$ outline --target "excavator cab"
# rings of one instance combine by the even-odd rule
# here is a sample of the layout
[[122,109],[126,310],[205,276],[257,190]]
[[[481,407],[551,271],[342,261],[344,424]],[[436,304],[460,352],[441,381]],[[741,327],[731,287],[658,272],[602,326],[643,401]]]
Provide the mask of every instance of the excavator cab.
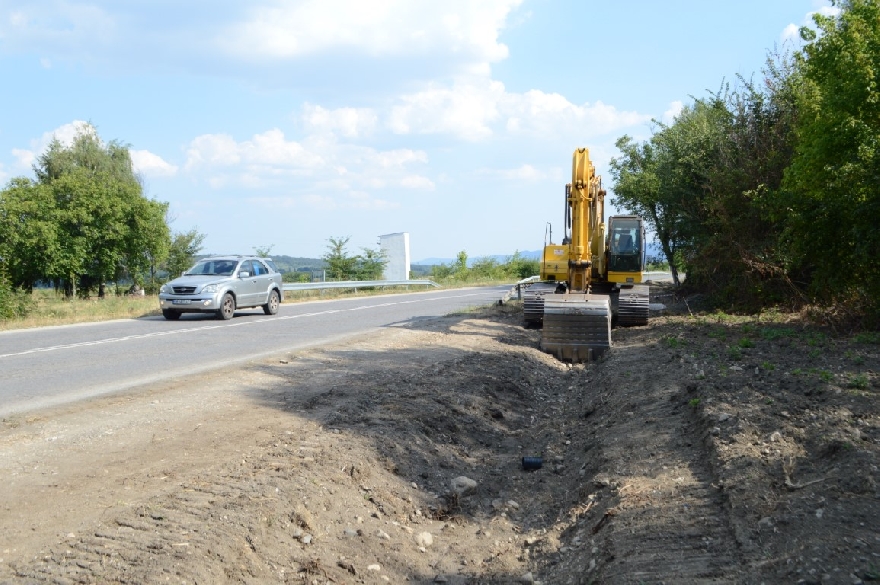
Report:
[[608,266],[607,281],[613,283],[626,284],[637,284],[642,282],[646,259],[645,230],[642,218],[635,216],[614,216],[609,218],[608,224],[606,250],[608,255],[607,268]]

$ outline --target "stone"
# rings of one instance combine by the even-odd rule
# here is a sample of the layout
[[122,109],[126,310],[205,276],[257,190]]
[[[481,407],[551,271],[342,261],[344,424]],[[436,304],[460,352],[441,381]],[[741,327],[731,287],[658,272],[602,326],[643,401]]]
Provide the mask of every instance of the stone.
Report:
[[454,492],[460,496],[465,496],[475,491],[477,486],[477,482],[465,476],[460,476],[452,480],[451,484],[453,492]]
[[419,547],[430,547],[433,543],[433,535],[429,532],[420,532],[415,536],[415,540]]

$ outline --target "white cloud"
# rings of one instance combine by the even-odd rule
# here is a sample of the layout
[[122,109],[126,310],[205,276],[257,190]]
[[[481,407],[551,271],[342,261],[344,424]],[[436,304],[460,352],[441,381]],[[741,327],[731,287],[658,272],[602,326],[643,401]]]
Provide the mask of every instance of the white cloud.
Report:
[[39,138],[30,141],[29,148],[14,148],[11,152],[16,161],[15,166],[20,169],[30,169],[38,156],[44,153],[53,139],[58,139],[62,145],[69,147],[72,143],[74,138],[78,133],[85,132],[95,132],[94,128],[86,122],[80,120],[76,120],[72,122],[61,126],[52,131],[46,132]]
[[509,13],[521,4],[523,0],[448,0],[444,2],[414,2],[408,0],[305,0],[294,3],[276,0],[252,9],[242,22],[224,32],[218,44],[237,56],[256,60],[268,58],[286,59],[341,50],[361,52],[373,57],[394,55],[411,56],[415,54],[463,54],[478,62],[496,62],[507,57],[507,47],[498,41],[499,32],[504,27]]
[[400,100],[401,104],[394,106],[391,111],[388,124],[391,130],[398,134],[451,134],[466,140],[474,141],[490,137],[493,133],[488,125],[500,118],[498,107],[505,95],[503,83],[487,80],[482,83],[457,83],[451,87],[431,86],[422,91],[402,96]]
[[389,209],[398,203],[370,194],[387,189],[434,189],[434,184],[428,177],[413,173],[410,167],[428,163],[426,152],[409,149],[377,150],[369,147],[337,142],[333,135],[311,135],[300,141],[288,140],[282,131],[273,129],[239,142],[227,134],[214,134],[198,136],[190,142],[184,168],[191,177],[205,182],[213,188],[238,187],[249,190],[271,187],[304,192],[300,194],[289,194],[280,199],[269,200],[257,197],[248,200],[257,203],[315,209]]
[[376,127],[378,118],[376,113],[372,109],[364,108],[341,108],[330,110],[319,106],[306,103],[303,107],[302,119],[307,130],[312,133],[333,132],[349,138],[355,138],[371,134]]
[[164,177],[170,177],[176,175],[178,171],[178,167],[167,162],[159,156],[146,150],[130,150],[130,154],[135,171],[147,176]]
[[377,198],[366,192],[355,190],[351,190],[328,195],[310,193],[300,196],[262,197],[250,197],[246,198],[247,203],[273,209],[324,211],[342,211],[354,209],[359,210],[381,210],[392,209],[400,207],[398,203],[381,198]]
[[591,138],[627,127],[646,123],[651,117],[635,112],[621,111],[600,101],[576,105],[560,94],[532,90],[522,93],[508,93],[501,82],[485,78],[472,78],[457,81],[450,87],[433,85],[422,91],[402,96],[392,109],[388,119],[388,127],[397,134],[449,134],[468,141],[486,140],[504,130],[507,134],[543,138],[575,133],[581,138]]
[[410,189],[433,191],[435,188],[435,183],[426,177],[418,175],[409,175],[402,178],[400,182],[400,186]]
[[670,103],[669,108],[665,111],[661,117],[661,121],[665,124],[669,125],[673,123],[675,119],[681,112],[684,106],[682,101],[677,100]]
[[791,23],[785,27],[780,35],[780,40],[783,44],[788,43],[801,43],[800,30],[802,26],[814,28],[813,16],[816,14],[829,17],[835,17],[840,14],[841,10],[838,6],[821,6],[818,10],[807,13],[804,17],[800,26],[793,23]]
[[86,45],[93,46],[103,46],[121,38],[116,17],[93,3],[78,3],[74,1],[50,2],[29,2],[18,2],[19,6],[9,11],[4,19],[0,15],[0,36],[9,47],[35,46],[50,51],[76,51]]

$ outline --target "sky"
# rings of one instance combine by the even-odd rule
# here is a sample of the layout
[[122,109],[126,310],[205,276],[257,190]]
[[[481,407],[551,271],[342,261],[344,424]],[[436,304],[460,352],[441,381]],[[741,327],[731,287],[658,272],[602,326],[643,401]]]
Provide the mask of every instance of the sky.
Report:
[[473,258],[542,248],[548,222],[557,236],[562,233],[564,186],[570,179],[572,150],[587,146],[613,202],[613,182],[608,170],[619,136],[649,139],[655,120],[669,123],[682,106],[741,77],[758,79],[770,50],[799,47],[798,28],[811,22],[810,13],[832,11],[828,0],[446,0],[442,3],[411,0],[0,0],[0,186],[14,177],[33,177],[32,164],[53,137],[67,142],[85,122],[93,125],[102,139],[127,144],[147,197],[168,203],[172,231],[205,233],[203,253],[252,253],[258,246],[280,256],[319,257],[326,253],[329,238],[349,238],[349,252],[378,248],[379,235],[408,231],[412,258],[454,258],[460,250]]

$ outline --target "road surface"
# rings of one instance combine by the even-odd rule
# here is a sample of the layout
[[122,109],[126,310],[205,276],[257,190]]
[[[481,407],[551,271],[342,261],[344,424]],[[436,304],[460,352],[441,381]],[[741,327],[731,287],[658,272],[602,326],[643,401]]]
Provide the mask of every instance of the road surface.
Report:
[[261,357],[334,341],[421,318],[437,317],[467,308],[498,302],[510,286],[472,288],[320,301],[282,305],[277,316],[265,316],[260,309],[239,311],[231,321],[220,321],[206,315],[185,315],[178,321],[168,321],[160,316],[95,323],[0,332],[0,417],[128,389],[177,377],[208,371]]

